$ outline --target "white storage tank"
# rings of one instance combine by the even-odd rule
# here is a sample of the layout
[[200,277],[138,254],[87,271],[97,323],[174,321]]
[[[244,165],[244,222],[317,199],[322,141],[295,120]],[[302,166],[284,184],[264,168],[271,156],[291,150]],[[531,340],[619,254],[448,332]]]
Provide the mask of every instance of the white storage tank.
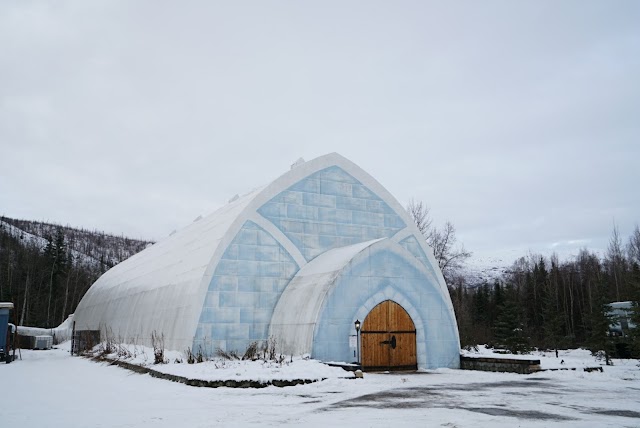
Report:
[[41,335],[39,336],[35,336],[34,345],[33,349],[47,350],[52,348],[53,341],[53,337],[49,335]]

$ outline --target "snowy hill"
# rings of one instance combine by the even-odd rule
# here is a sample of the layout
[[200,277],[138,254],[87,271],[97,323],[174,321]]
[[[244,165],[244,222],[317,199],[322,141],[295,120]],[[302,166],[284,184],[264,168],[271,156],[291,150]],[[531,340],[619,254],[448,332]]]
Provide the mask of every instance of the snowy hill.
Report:
[[515,260],[515,256],[512,258],[493,256],[476,256],[474,255],[466,261],[466,264],[461,273],[464,277],[467,285],[472,288],[477,287],[485,282],[492,284],[496,279],[500,279],[508,270]]
[[13,321],[20,325],[48,328],[55,327],[65,320],[74,310],[86,291],[100,275],[110,268],[147,247],[150,242],[115,236],[99,232],[46,223],[0,217],[0,279],[0,301],[14,302]]
[[19,239],[27,245],[32,244],[43,250],[49,241],[53,240],[58,233],[62,233],[66,245],[69,249],[75,263],[79,263],[88,267],[98,267],[104,270],[117,264],[142,250],[153,243],[149,241],[136,240],[122,236],[109,235],[103,232],[93,231],[48,223],[35,221],[21,220],[2,217],[0,221],[0,230],[3,230],[11,236]]

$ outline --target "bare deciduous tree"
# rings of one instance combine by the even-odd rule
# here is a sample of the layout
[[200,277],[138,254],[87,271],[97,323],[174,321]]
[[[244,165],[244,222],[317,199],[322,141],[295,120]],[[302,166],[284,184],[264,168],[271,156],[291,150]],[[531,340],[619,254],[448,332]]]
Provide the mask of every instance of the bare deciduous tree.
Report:
[[430,211],[429,207],[421,201],[416,202],[414,199],[410,199],[406,209],[412,218],[418,229],[423,235],[428,242],[432,231],[431,224],[432,226],[432,220],[429,215]]
[[622,280],[621,276],[624,269],[625,260],[623,252],[622,241],[620,237],[617,225],[614,222],[612,233],[607,251],[606,259],[605,260],[610,273],[614,281],[615,287],[615,293],[616,301],[620,301],[620,288]]
[[636,224],[634,231],[629,239],[628,248],[627,247],[629,259],[631,263],[638,263],[640,266],[640,227]]
[[431,239],[427,241],[434,251],[434,255],[444,276],[447,283],[453,278],[454,274],[462,268],[465,261],[471,256],[471,252],[466,251],[463,244],[456,246],[457,239],[455,233],[455,228],[451,222],[447,221],[442,229],[433,228],[431,235]]
[[456,246],[457,239],[455,233],[455,228],[451,222],[447,221],[442,229],[432,226],[432,220],[429,214],[430,210],[428,206],[422,202],[411,199],[406,209],[429,246],[433,249],[434,256],[442,272],[446,282],[450,283],[457,273],[462,267],[466,259],[471,256],[471,252],[466,251],[463,244]]

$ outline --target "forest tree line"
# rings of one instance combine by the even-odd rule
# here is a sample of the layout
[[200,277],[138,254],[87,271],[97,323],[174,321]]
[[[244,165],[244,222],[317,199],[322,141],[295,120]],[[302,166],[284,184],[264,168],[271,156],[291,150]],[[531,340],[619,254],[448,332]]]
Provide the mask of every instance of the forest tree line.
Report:
[[[640,357],[640,230],[637,225],[629,238],[623,239],[615,225],[606,252],[601,256],[587,248],[581,249],[575,258],[560,261],[556,254],[548,258],[533,254],[519,258],[505,273],[491,282],[485,281],[482,285],[471,284],[463,272],[465,261],[472,255],[461,245],[457,245],[454,226],[448,221],[441,229],[434,226],[426,204],[411,200],[406,209],[431,248],[447,283],[456,315],[462,347],[468,347],[483,344],[499,347],[517,353],[526,352],[532,348],[552,349],[582,347],[612,355],[624,353]],[[610,315],[610,302],[632,301],[633,308],[631,316],[638,328],[625,331],[625,337],[614,337],[609,334],[609,326],[617,321]]]
[[463,277],[457,277],[448,284],[458,323],[462,346],[469,346],[484,343],[501,347],[514,352],[524,352],[533,347],[547,349],[585,347],[594,351],[603,351],[610,355],[640,355],[640,328],[626,331],[624,337],[615,337],[609,333],[609,326],[617,321],[611,316],[609,302],[633,301],[632,319],[639,327],[640,275],[640,231],[637,226],[625,245],[615,226],[605,255],[601,256],[587,249],[581,249],[576,257],[568,260],[560,260],[555,254],[549,258],[532,254],[519,259],[498,279],[474,288],[466,287]]
[[20,325],[50,328],[58,326],[74,311],[78,303],[93,282],[108,269],[145,248],[150,242],[121,237],[59,225],[0,217],[0,301],[12,302],[14,306],[12,321]]

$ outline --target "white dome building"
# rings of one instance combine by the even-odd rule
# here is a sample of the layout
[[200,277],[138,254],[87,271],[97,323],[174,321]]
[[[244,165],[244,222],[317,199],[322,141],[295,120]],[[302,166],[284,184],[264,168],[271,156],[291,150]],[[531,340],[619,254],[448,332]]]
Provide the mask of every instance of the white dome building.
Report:
[[[335,153],[293,165],[291,170],[267,186],[235,200],[112,268],[94,283],[79,304],[74,317],[76,332],[110,329],[115,336],[128,342],[149,343],[152,332],[163,334],[166,348],[212,354],[218,349],[242,353],[254,341],[264,342],[272,336],[280,353],[297,355],[308,354],[323,361],[353,361],[359,356],[364,368],[430,368],[459,366],[459,337],[453,309],[445,282],[430,249],[404,209],[378,182],[353,163]],[[356,340],[355,320],[362,321],[360,340]]]

